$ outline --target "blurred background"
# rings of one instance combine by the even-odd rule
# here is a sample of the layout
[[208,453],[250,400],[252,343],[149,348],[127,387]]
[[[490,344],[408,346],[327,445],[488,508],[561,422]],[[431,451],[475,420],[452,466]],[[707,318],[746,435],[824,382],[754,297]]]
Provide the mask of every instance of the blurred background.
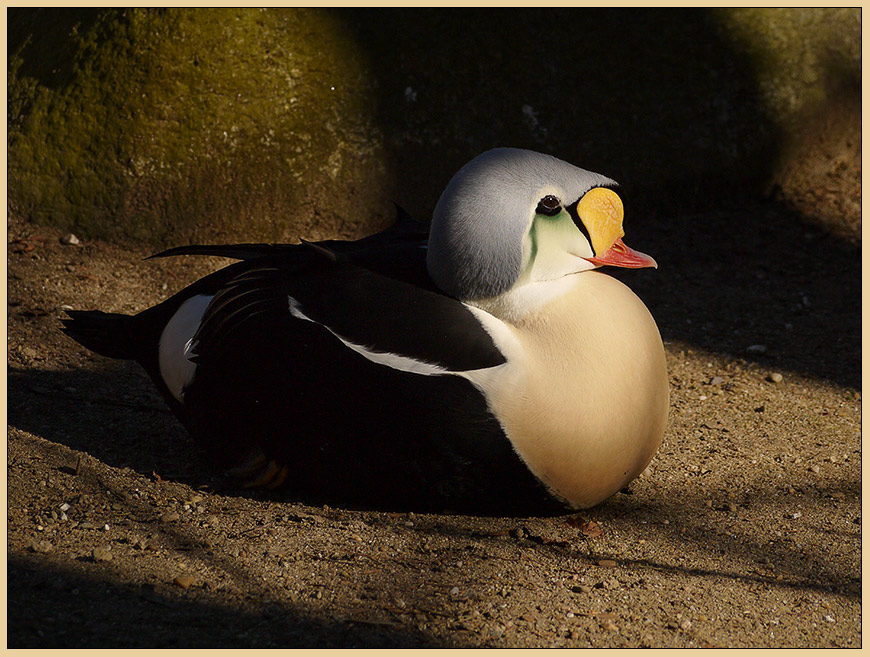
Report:
[[146,240],[160,245],[202,238],[285,240],[337,235],[358,236],[392,221],[392,199],[425,221],[450,176],[468,159],[493,146],[515,146],[544,151],[619,180],[626,188],[629,228],[642,217],[744,204],[762,196],[780,198],[844,235],[856,237],[860,213],[860,9],[548,9],[544,10],[466,9],[9,9],[9,202],[11,210],[37,222],[61,226],[87,237]]
[[657,257],[660,271],[631,272],[631,284],[653,310],[666,338],[755,359],[763,358],[847,385],[860,385],[861,9],[8,9],[8,209],[20,218],[94,238],[160,247],[198,241],[277,241],[362,236],[394,221],[393,200],[426,221],[444,186],[460,165],[492,146],[516,146],[543,151],[619,180],[626,205],[626,243]]

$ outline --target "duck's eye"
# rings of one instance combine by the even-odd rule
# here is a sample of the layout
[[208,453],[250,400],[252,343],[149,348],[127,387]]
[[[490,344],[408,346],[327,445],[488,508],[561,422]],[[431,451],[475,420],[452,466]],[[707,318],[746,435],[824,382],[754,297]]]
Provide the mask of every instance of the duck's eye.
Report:
[[549,216],[554,216],[560,212],[562,208],[560,200],[555,195],[547,195],[540,200],[536,210],[537,213]]

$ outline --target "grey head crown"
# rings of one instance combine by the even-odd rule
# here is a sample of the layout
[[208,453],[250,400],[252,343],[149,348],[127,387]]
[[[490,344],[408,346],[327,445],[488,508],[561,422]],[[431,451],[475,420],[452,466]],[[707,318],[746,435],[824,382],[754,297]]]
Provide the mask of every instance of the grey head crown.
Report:
[[606,186],[612,187],[617,184],[607,177],[582,169],[549,155],[527,150],[511,148],[497,148],[485,152],[469,162],[455,174],[440,197],[433,213],[427,256],[428,271],[436,285],[448,295],[464,300],[492,298],[509,290],[519,278],[523,264],[523,239],[533,219],[542,189],[557,189],[564,206],[569,206],[594,187]]

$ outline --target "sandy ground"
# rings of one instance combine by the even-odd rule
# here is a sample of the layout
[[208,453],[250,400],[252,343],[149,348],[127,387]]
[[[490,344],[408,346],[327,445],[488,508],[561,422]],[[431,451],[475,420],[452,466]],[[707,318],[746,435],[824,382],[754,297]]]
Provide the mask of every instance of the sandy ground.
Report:
[[772,203],[666,220],[628,216],[626,242],[657,257],[661,269],[620,275],[642,296],[659,322],[667,348],[672,404],[664,445],[644,474],[628,490],[589,511],[550,518],[494,518],[378,512],[308,506],[297,501],[232,491],[206,467],[202,452],[175,421],[138,366],[93,356],[58,332],[64,307],[134,312],[155,303],[221,263],[190,259],[141,262],[148,251],[94,242],[63,246],[60,232],[11,219],[8,234],[8,320],[7,574],[9,647],[493,647],[861,647],[860,246]]

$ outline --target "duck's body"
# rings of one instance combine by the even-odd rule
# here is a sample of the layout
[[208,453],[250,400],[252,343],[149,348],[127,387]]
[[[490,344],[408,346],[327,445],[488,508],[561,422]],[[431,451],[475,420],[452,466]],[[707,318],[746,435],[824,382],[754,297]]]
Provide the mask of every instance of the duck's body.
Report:
[[625,285],[603,273],[592,271],[573,277],[566,292],[506,326],[509,330],[502,347],[508,358],[504,373],[487,373],[490,380],[481,385],[494,412],[524,462],[553,493],[579,507],[593,506],[629,483],[646,467],[659,445],[665,426],[668,403],[665,357],[657,328],[645,305]]
[[[668,397],[664,352],[656,325],[642,302],[623,284],[593,268],[600,265],[649,266],[652,260],[623,246],[614,222],[612,182],[546,156],[500,148],[477,158],[454,178],[437,207],[427,250],[425,236],[404,222],[382,234],[358,241],[292,246],[183,247],[160,255],[217,254],[242,259],[135,317],[73,312],[65,331],[96,352],[141,361],[190,433],[244,485],[281,486],[309,501],[395,509],[470,511],[484,513],[537,513],[592,506],[618,491],[641,472],[659,446],[667,417]],[[514,218],[506,238],[482,230],[489,180],[510,166],[533,171],[516,206],[534,205]],[[469,241],[505,241],[502,251],[486,242],[481,250]]]

